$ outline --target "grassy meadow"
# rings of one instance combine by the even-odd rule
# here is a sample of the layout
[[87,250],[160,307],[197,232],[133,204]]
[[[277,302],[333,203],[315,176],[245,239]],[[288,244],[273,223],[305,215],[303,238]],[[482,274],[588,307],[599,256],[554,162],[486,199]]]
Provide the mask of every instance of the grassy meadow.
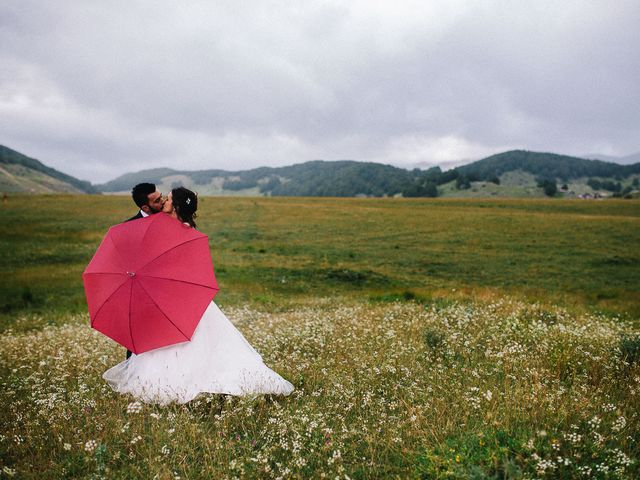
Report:
[[200,198],[198,228],[209,236],[220,292],[215,300],[263,356],[266,363],[296,385],[292,396],[241,399],[210,394],[183,406],[156,407],[110,391],[100,373],[124,358],[124,349],[89,328],[81,274],[109,226],[136,213],[129,198],[117,196],[11,196],[0,208],[0,402],[0,477],[31,478],[579,478],[638,478],[640,450],[640,202],[606,201],[435,199]]

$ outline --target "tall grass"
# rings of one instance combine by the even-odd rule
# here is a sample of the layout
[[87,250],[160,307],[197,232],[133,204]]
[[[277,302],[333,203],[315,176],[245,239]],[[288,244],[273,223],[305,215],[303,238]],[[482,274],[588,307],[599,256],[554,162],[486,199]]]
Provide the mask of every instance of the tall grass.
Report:
[[[409,290],[418,295],[465,298],[498,298],[504,293],[532,300],[622,313],[637,317],[640,313],[640,220],[640,203],[632,201],[466,200],[251,198],[201,198],[198,227],[209,236],[217,276],[222,288],[217,300],[223,304],[258,303],[275,306],[319,296],[344,295],[356,300]],[[109,226],[136,213],[129,198],[109,196],[60,196],[11,197],[6,205],[0,206],[0,274],[5,280],[0,286],[0,327],[10,325],[20,312],[82,312],[86,308],[80,275]]]
[[444,306],[409,303],[385,303],[344,306],[336,300],[319,300],[307,306],[275,313],[247,308],[225,309],[269,364],[297,386],[291,397],[243,399],[208,394],[185,406],[156,407],[110,391],[99,375],[124,357],[124,350],[87,327],[85,316],[71,317],[67,324],[28,333],[6,332],[0,340],[2,387],[1,467],[21,478],[605,478],[638,478],[639,444],[640,364],[627,361],[620,352],[620,338],[640,333],[619,320],[503,299],[490,304],[456,303]]
[[80,276],[108,226],[133,214],[129,198],[100,196],[11,197],[0,209],[0,385],[0,478],[231,478],[639,478],[640,314],[640,205],[636,202],[580,202],[576,201],[245,198],[202,198],[198,226],[209,236],[218,280],[223,288],[216,300],[268,363],[297,388],[290,397],[237,398],[208,394],[184,406],[157,407],[111,391],[100,374],[124,358],[124,349],[89,328]]

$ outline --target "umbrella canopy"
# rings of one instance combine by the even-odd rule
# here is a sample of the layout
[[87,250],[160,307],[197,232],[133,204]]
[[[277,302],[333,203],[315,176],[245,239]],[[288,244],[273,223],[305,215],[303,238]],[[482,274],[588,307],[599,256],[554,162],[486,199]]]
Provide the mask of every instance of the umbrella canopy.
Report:
[[137,354],[150,350],[190,340],[201,317],[218,290],[212,263],[207,236],[162,212],[145,218],[123,223],[110,228],[83,274],[83,279],[91,321],[91,326]]

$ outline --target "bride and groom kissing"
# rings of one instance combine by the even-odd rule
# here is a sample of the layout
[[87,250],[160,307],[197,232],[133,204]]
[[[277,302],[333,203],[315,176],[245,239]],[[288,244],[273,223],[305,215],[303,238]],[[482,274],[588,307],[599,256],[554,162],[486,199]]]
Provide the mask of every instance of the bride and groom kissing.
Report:
[[[128,393],[145,402],[162,404],[189,402],[201,393],[213,393],[235,395],[275,394],[288,395],[294,390],[293,385],[265,365],[260,354],[254,349],[212,300],[199,322],[190,341],[180,343],[144,352],[137,355],[127,351],[126,360],[107,370],[102,376],[116,392]],[[185,187],[173,188],[165,198],[153,183],[140,183],[133,188],[132,197],[140,211],[126,222],[135,221],[156,214],[167,215],[192,228],[196,228],[195,218],[198,205],[198,195]],[[149,238],[146,242],[162,242],[163,238]]]

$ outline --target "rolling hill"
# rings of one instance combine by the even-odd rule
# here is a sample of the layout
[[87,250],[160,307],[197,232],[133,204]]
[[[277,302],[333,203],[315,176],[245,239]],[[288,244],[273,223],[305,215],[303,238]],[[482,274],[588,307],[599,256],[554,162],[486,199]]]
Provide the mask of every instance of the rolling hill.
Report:
[[629,165],[623,165],[597,160],[592,160],[550,153],[543,153],[520,150],[515,150],[494,155],[467,165],[455,168],[461,175],[482,180],[487,180],[507,172],[518,170],[530,173],[534,175],[561,181],[566,181],[583,177],[592,177],[609,178],[618,177],[623,178],[633,174],[640,173],[640,163]]
[[409,170],[385,164],[345,160],[335,161],[316,160],[284,167],[264,167],[240,171],[213,169],[190,171],[160,168],[128,173],[101,185],[94,185],[58,171],[7,147],[0,146],[0,192],[52,193],[57,192],[88,193],[128,193],[134,184],[146,181],[155,183],[165,192],[176,186],[183,185],[204,195],[269,196],[320,196],[343,197],[365,196],[446,197],[525,197],[594,195],[603,196],[640,196],[640,163],[627,165],[555,154],[516,150],[497,154],[444,172],[437,166],[426,170],[416,169]]
[[615,156],[599,154],[592,154],[582,155],[581,158],[590,159],[603,160],[603,161],[616,163],[624,165],[628,165],[640,162],[640,152],[624,156]]
[[58,192],[81,193],[99,193],[90,182],[83,181],[47,166],[37,160],[24,155],[7,147],[0,145],[0,192],[11,193],[54,193]]
[[540,197],[545,195],[545,185],[553,183],[563,196],[602,192],[604,196],[628,189],[634,190],[633,183],[640,174],[640,164],[625,165],[554,154],[515,150],[494,155],[472,163],[443,172],[439,167],[408,170],[388,165],[344,160],[340,161],[312,161],[285,167],[264,167],[242,171],[209,170],[181,171],[163,168],[125,174],[110,182],[96,186],[105,192],[127,192],[137,183],[144,181],[155,182],[163,192],[181,184],[207,195],[333,196],[338,197],[367,196],[409,196],[416,197],[453,196],[487,196]]
[[250,170],[232,172],[223,170],[179,171],[167,169],[148,170],[122,176],[110,182],[98,186],[103,192],[116,192],[130,190],[133,184],[143,181],[154,182],[165,191],[179,184],[196,189],[199,193],[223,195],[266,195],[289,196],[332,196],[336,197],[397,195],[415,179],[415,173],[404,169],[382,164],[351,161],[321,161],[317,160],[285,167],[262,167]]

